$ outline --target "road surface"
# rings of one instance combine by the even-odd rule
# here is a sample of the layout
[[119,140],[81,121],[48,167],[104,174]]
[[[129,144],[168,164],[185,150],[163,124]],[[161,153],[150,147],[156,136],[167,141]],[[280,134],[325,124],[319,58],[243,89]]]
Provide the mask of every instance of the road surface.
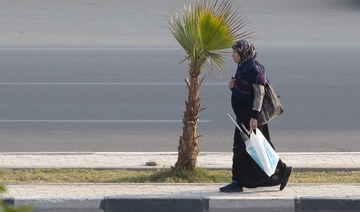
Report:
[[[184,53],[172,38],[167,28],[167,17],[171,8],[181,11],[182,1],[140,1],[122,2],[110,1],[74,1],[23,2],[1,1],[4,6],[0,10],[2,32],[0,42],[0,148],[2,152],[83,151],[176,151],[182,128],[181,120],[187,95],[184,80],[187,73],[187,63],[177,64],[184,58]],[[285,108],[285,113],[270,124],[272,139],[278,151],[360,151],[359,138],[360,120],[357,116],[357,107],[360,103],[359,93],[360,23],[360,5],[355,1],[292,1],[276,0],[271,3],[267,1],[245,1],[241,8],[251,22],[247,28],[255,31],[256,39],[252,40],[256,46],[260,60],[266,68],[267,74],[278,93]],[[231,151],[234,126],[226,116],[226,112],[231,112],[230,97],[227,83],[235,71],[235,65],[228,54],[227,64],[221,76],[215,71],[208,75],[204,85],[201,89],[202,105],[207,109],[200,114],[199,133],[204,136],[200,139],[200,151],[225,152]]]

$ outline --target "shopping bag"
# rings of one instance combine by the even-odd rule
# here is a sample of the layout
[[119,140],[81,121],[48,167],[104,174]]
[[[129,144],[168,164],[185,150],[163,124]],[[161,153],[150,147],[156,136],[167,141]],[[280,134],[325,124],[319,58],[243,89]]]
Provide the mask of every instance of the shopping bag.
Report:
[[248,153],[259,166],[269,177],[273,175],[275,172],[277,165],[279,161],[279,157],[278,155],[263,135],[259,129],[256,129],[254,133],[254,130],[250,135],[250,136],[249,140],[245,141],[246,149]]
[[240,131],[240,136],[245,140],[246,150],[251,157],[266,174],[270,177],[275,173],[276,168],[279,161],[279,157],[278,155],[266,139],[258,128],[249,135],[249,133],[243,124],[242,125],[243,128],[241,128],[228,112],[227,116],[233,121],[233,122]]

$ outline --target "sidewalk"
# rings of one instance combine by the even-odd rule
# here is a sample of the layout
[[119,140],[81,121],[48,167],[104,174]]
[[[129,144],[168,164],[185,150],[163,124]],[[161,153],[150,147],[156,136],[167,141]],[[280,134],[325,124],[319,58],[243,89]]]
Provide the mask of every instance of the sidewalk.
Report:
[[[183,211],[190,212],[201,211],[212,212],[253,211],[272,211],[276,212],[289,211],[299,212],[304,211],[360,211],[360,184],[290,184],[280,193],[278,186],[265,188],[247,189],[242,193],[222,193],[217,190],[224,184],[108,184],[6,184],[8,192],[1,196],[10,204],[20,205],[27,204],[35,205],[35,211],[57,212],[64,211],[82,211],[86,212],[97,211],[121,211],[171,212]],[[177,153],[162,152],[158,153],[84,153],[0,153],[0,167],[15,168],[89,168],[104,169],[123,168],[134,169],[167,168],[173,165],[177,158]],[[327,170],[360,170],[360,153],[279,153],[282,160],[299,171],[312,170],[316,171]],[[232,153],[200,153],[197,164],[201,167],[216,169],[230,169]],[[146,166],[146,162],[161,160],[162,164],[158,166]]]
[[[69,153],[0,153],[0,167],[7,168],[61,168],[81,168],[104,169],[150,169],[169,168],[174,165],[177,160],[177,152],[77,152]],[[360,152],[341,152],[337,153],[331,152],[326,153],[312,152],[306,153],[279,153],[280,158],[287,164],[293,167],[295,171],[324,171],[335,170],[337,171],[360,170]],[[214,169],[231,169],[232,165],[232,153],[221,153],[201,152],[198,157],[198,166],[203,168]],[[162,163],[158,166],[146,166],[147,161],[159,161]]]

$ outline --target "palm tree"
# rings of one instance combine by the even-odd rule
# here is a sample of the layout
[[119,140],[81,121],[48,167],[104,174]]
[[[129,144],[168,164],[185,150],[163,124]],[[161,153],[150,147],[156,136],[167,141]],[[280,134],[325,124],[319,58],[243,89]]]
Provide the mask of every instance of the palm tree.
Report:
[[217,0],[213,3],[208,0],[195,0],[187,9],[186,4],[181,20],[175,12],[171,15],[169,22],[172,34],[186,52],[186,56],[184,60],[189,60],[189,78],[185,79],[188,89],[188,100],[185,102],[186,108],[183,119],[183,133],[180,137],[178,151],[178,159],[174,168],[181,168],[189,170],[195,169],[197,161],[199,136],[197,134],[197,125],[199,121],[199,113],[205,108],[201,108],[199,94],[200,87],[205,77],[203,70],[204,64],[208,62],[210,69],[215,65],[220,72],[224,65],[225,49],[229,49],[235,41],[248,38],[251,33],[239,32],[246,24],[244,19],[239,14],[239,8],[233,10],[230,0],[223,0],[220,2]]

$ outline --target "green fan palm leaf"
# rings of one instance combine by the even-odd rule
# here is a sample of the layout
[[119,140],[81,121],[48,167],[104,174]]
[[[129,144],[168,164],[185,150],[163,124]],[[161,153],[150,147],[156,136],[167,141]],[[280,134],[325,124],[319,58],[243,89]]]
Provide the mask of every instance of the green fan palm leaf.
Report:
[[239,8],[233,11],[231,2],[229,0],[225,0],[220,2],[215,1],[212,5],[210,1],[201,0],[191,4],[189,8],[185,8],[183,14],[182,21],[175,12],[170,19],[170,29],[174,37],[185,51],[187,55],[184,59],[195,60],[205,60],[215,63],[219,70],[223,68],[224,62],[222,61],[224,58],[225,52],[217,50],[229,49],[235,41],[249,37],[251,33],[239,32],[246,24],[246,22],[244,18],[240,16]]

